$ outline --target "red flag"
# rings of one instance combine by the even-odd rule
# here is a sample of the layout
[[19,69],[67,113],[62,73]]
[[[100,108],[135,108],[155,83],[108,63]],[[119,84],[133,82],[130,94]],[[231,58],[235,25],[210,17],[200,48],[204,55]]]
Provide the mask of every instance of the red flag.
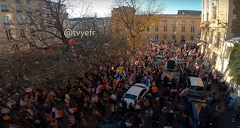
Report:
[[54,46],[56,47],[61,47],[60,43],[59,45]]
[[75,42],[69,42],[68,45],[70,45],[74,43]]

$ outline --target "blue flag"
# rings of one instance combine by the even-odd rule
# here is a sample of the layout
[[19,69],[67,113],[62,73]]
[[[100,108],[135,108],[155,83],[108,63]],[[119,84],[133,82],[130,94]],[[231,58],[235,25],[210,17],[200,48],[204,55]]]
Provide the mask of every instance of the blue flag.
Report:
[[146,81],[146,85],[148,88],[149,84],[149,78],[147,78]]

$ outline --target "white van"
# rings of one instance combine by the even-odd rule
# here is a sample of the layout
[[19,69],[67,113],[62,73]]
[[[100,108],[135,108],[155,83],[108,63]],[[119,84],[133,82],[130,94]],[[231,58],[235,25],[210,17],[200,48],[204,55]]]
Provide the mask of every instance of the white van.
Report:
[[186,80],[186,82],[188,86],[190,89],[190,95],[203,96],[204,94],[204,85],[202,79],[198,77],[187,77]]

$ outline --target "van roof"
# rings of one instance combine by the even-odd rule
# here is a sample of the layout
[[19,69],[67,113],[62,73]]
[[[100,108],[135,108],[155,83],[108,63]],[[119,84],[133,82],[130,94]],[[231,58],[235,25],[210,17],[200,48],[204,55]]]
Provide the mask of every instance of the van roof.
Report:
[[189,79],[192,85],[195,86],[204,87],[203,83],[201,79],[197,77],[189,77]]

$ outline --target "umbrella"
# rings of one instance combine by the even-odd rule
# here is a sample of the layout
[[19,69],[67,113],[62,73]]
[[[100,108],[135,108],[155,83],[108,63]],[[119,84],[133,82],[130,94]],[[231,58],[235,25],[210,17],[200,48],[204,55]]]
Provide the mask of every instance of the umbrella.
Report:
[[104,87],[104,85],[98,85],[98,87],[96,89],[96,93],[101,93],[101,92]]

